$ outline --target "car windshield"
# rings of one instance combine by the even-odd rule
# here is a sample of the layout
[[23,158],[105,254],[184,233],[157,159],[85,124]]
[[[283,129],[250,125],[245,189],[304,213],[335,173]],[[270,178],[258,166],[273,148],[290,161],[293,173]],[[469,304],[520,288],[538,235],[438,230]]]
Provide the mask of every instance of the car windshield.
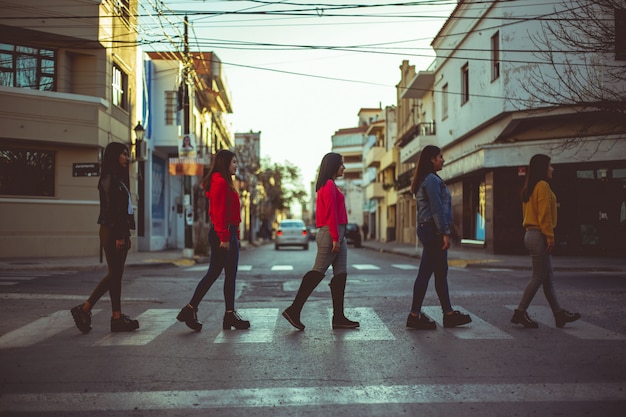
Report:
[[304,227],[304,223],[302,222],[298,222],[292,221],[290,222],[282,222],[280,225],[281,228],[302,228]]

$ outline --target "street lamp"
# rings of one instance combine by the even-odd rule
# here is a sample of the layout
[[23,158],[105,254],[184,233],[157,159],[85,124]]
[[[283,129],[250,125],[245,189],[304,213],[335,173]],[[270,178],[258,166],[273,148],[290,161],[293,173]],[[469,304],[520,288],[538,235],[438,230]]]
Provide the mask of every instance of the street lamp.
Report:
[[134,149],[135,160],[143,160],[144,156],[142,146],[143,141],[145,132],[145,130],[140,121],[139,121],[133,130],[134,130],[135,134],[135,140],[132,144]]

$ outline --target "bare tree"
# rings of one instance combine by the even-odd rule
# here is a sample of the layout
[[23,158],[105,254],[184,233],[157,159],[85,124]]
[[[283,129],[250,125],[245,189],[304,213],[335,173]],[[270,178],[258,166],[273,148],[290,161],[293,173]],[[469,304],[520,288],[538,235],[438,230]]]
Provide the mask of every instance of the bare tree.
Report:
[[529,82],[522,86],[534,106],[571,106],[581,111],[593,111],[621,115],[616,120],[621,120],[626,112],[626,58],[624,48],[626,33],[622,26],[625,25],[626,0],[572,0],[562,1],[555,19],[542,20],[542,30],[531,36],[531,41],[535,47],[537,59],[546,64],[537,66],[529,72]]

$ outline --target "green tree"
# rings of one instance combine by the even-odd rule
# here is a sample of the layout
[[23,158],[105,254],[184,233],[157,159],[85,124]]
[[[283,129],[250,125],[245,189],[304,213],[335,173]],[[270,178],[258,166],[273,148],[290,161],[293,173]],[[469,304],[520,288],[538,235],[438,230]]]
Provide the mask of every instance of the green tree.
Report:
[[261,161],[261,169],[258,175],[258,183],[262,185],[264,192],[264,218],[272,222],[278,213],[285,213],[291,206],[291,204],[296,203],[304,204],[306,199],[306,193],[301,183],[301,175],[299,167],[285,160],[284,164],[273,163],[267,157]]

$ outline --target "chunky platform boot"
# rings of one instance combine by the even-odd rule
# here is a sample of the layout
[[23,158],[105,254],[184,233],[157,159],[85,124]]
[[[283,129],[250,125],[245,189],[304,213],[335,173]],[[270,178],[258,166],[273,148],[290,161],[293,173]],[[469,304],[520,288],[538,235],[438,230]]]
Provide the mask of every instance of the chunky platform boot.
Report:
[[183,307],[177,316],[177,320],[181,322],[185,322],[186,325],[191,329],[197,331],[201,331],[202,327],[202,323],[198,322],[197,317],[197,313],[198,309],[190,306],[191,305],[186,305],[188,306]]

